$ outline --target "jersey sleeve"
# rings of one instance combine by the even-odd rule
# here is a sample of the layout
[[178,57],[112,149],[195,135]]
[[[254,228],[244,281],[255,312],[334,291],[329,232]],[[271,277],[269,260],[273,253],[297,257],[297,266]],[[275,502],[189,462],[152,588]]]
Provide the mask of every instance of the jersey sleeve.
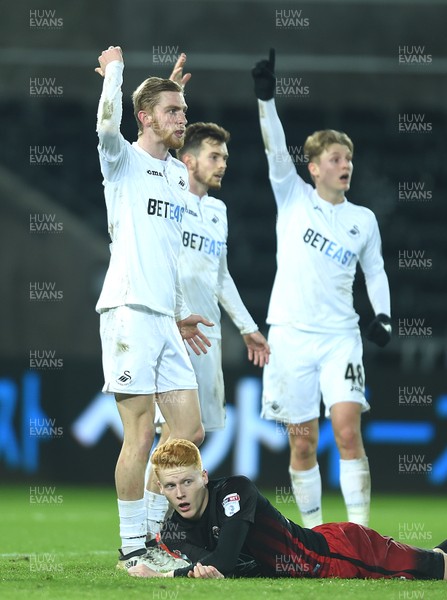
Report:
[[308,190],[311,186],[303,181],[297,172],[294,164],[287,147],[285,134],[280,120],[276,110],[275,99],[265,101],[258,100],[260,123],[269,169],[269,177],[275,197],[276,203],[279,205],[291,198],[297,200],[301,194]]
[[120,131],[122,112],[122,88],[124,63],[117,61],[113,61],[106,66],[102,92],[98,106],[97,119],[97,130],[99,141],[98,148],[102,174],[107,181],[116,181],[120,179],[127,165],[127,144]]
[[387,276],[384,269],[375,275],[369,277],[365,277],[366,285],[369,299],[373,308],[375,315],[384,314],[391,317],[391,308],[389,284]]
[[371,212],[372,217],[371,226],[371,233],[367,243],[359,256],[359,262],[365,277],[365,281],[369,299],[373,308],[375,315],[382,313],[391,316],[389,282],[384,267],[384,263],[381,250],[381,239],[378,225],[375,217]]
[[[206,566],[215,566],[225,577],[237,575],[237,568],[242,548],[249,530],[250,524],[254,522],[258,493],[253,483],[244,477],[231,477],[226,480],[215,496],[211,497],[220,516],[221,525],[217,544],[214,550],[201,558],[200,562]],[[174,577],[185,577],[194,565],[175,570]]]
[[176,279],[176,297],[175,316],[176,322],[184,319],[191,315],[191,311],[187,305],[185,301],[182,289],[179,278],[179,274],[177,270]]
[[249,313],[242,300],[232,277],[228,269],[226,253],[223,253],[220,258],[218,278],[218,288],[217,295],[220,303],[232,320],[235,325],[239,330],[241,334],[246,334],[254,332],[259,329]]

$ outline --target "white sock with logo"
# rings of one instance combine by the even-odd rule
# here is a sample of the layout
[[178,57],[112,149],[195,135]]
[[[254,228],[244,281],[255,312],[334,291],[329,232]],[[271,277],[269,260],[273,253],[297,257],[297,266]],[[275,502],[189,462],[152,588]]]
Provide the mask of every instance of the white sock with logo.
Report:
[[155,538],[160,531],[169,506],[168,502],[165,496],[146,490],[144,498],[146,506],[147,530],[148,540]]
[[340,459],[340,485],[347,510],[348,521],[362,525],[368,526],[370,509],[371,482],[368,458],[363,456],[363,458],[347,460]]
[[302,471],[298,471],[289,466],[289,473],[291,478],[292,488],[298,508],[299,508],[304,527],[309,528],[322,524],[323,520],[321,503],[322,489],[321,477],[318,464],[310,470]]
[[139,549],[145,549],[146,531],[146,511],[144,497],[143,499],[132,501],[126,501],[118,499],[118,506],[120,526],[121,546],[121,550],[125,555]]

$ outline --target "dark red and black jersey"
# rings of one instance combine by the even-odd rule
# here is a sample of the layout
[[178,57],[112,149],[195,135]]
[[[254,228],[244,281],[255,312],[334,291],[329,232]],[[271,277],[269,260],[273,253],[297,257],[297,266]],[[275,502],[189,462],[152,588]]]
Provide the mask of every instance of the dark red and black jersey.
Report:
[[[442,554],[401,544],[370,529],[351,523],[330,523],[311,529],[303,528],[289,520],[276,510],[249,479],[240,475],[208,482],[209,500],[201,519],[192,521],[175,512],[165,524],[162,533],[162,540],[172,550],[178,550],[192,561],[214,566],[226,576],[297,577],[384,578],[404,577],[410,579],[443,579],[444,563]],[[174,576],[186,576],[190,567],[175,570]]]

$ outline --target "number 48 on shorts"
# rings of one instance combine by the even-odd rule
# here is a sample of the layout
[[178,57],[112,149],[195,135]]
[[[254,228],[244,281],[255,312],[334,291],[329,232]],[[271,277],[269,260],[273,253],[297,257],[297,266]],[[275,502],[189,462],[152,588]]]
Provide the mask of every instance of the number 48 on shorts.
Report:
[[346,369],[344,378],[347,380],[351,380],[351,391],[357,391],[363,394],[364,390],[364,379],[363,368],[361,364],[354,365],[353,363],[348,363]]

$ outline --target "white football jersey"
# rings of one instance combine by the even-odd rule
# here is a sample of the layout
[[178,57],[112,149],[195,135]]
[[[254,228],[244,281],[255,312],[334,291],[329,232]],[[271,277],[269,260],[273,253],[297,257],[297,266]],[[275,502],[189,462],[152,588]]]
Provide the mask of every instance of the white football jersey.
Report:
[[290,324],[306,330],[324,332],[355,328],[358,323],[358,316],[354,310],[352,288],[358,261],[365,274],[373,275],[383,269],[380,234],[374,214],[367,208],[354,205],[346,200],[342,204],[334,205],[320,198],[315,189],[300,178],[292,165],[289,176],[281,181],[271,181],[278,209],[277,227],[277,269],[268,311],[268,324]]
[[270,179],[277,206],[277,269],[270,301],[267,320],[268,324],[291,325],[308,331],[329,332],[357,328],[359,318],[353,307],[353,283],[358,262],[361,267],[367,281],[368,292],[376,313],[390,314],[388,281],[384,270],[379,229],[375,216],[368,208],[355,205],[346,200],[340,204],[334,205],[322,199],[314,188],[300,178],[292,161],[289,157],[281,124],[277,116],[274,101],[259,102],[261,123],[269,166]]
[[135,142],[131,144],[124,139],[120,132],[122,67],[120,62],[108,64],[98,114],[99,156],[104,182],[111,256],[102,291],[96,307],[98,312],[121,305],[141,305],[170,316],[185,317],[191,313],[180,300],[177,267],[182,238],[182,221],[184,216],[186,191],[188,187],[188,175],[185,165],[168,154],[166,160],[155,159]]
[[214,323],[214,327],[205,329],[208,338],[220,338],[221,334],[219,302],[242,333],[249,333],[258,329],[242,301],[227,267],[227,245],[228,227],[226,205],[220,200],[207,195],[200,198],[188,191],[186,206],[183,218],[183,243],[179,259],[179,276],[185,301],[194,313],[199,313]]

